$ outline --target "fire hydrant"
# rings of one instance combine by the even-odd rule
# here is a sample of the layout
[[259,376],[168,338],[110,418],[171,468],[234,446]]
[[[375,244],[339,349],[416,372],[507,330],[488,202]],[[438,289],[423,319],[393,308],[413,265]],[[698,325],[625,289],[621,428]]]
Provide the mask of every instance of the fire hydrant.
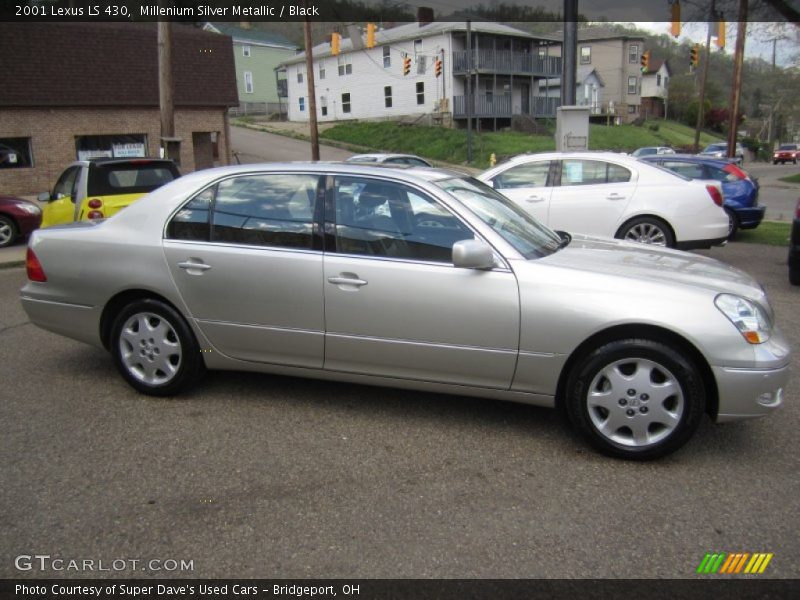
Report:
[[496,155],[495,153],[491,153],[489,159],[490,167],[494,167],[496,165],[497,161]]

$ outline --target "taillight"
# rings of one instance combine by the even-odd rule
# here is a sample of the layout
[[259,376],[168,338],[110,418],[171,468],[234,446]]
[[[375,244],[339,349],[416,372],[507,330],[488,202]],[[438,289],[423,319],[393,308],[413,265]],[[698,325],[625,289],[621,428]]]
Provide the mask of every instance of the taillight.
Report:
[[719,189],[712,185],[707,185],[706,188],[713,201],[716,205],[721,207],[723,204],[723,198],[721,193]]
[[103,219],[104,215],[102,211],[98,210],[92,210],[87,214],[87,218],[90,219]]
[[98,209],[102,207],[103,205],[102,200],[96,198],[88,201],[88,207],[92,209]]
[[723,167],[723,171],[733,175],[740,180],[744,180],[748,178],[747,173],[737,166],[731,163]]
[[47,278],[41,264],[32,249],[28,246],[26,254],[26,264],[27,276],[30,281],[39,282],[46,282]]

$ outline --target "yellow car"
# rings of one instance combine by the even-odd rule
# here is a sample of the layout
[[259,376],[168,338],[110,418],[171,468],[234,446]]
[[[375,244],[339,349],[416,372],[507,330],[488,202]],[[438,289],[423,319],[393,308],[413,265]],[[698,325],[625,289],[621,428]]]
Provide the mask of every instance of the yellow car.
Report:
[[42,228],[76,221],[108,218],[141,197],[180,176],[174,161],[154,158],[127,158],[122,159],[97,159],[77,161],[68,166],[58,179],[53,191],[40,194],[39,200],[47,203],[43,210]]

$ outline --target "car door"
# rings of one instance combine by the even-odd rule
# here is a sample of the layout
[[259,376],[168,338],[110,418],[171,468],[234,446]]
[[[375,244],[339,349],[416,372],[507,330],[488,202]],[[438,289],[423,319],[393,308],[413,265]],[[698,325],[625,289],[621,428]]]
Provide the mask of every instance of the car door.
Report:
[[478,270],[453,268],[452,247],[456,241],[474,238],[474,233],[448,209],[425,192],[405,184],[360,177],[338,176],[334,181],[326,205],[324,274],[326,335],[324,369],[383,377],[509,389],[516,364],[519,340],[519,299],[515,275],[508,269]]
[[550,200],[549,221],[548,225],[553,229],[602,236],[613,237],[621,223],[636,189],[636,184],[631,169],[606,160],[574,158],[561,160],[556,178],[558,185],[554,186]]
[[74,198],[77,194],[77,188],[80,178],[81,167],[77,164],[67,168],[59,177],[50,195],[50,199],[44,207],[41,226],[42,228],[54,225],[73,222],[75,209]]
[[493,177],[490,184],[498,191],[512,200],[524,210],[544,224],[549,224],[549,214],[552,190],[552,166],[556,161],[540,160],[513,165]]
[[324,329],[321,237],[313,235],[314,211],[318,191],[324,193],[323,178],[315,174],[291,173],[256,173],[227,178],[201,192],[174,214],[167,228],[164,250],[172,277],[192,317],[216,351],[236,359],[300,367],[321,368],[323,360]]

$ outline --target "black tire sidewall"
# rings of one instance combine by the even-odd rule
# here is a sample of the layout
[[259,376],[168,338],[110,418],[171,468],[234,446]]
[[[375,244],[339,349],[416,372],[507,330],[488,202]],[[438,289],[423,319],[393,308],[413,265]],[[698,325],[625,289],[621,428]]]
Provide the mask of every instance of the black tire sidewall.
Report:
[[[128,304],[117,315],[112,326],[110,342],[110,349],[116,366],[121,375],[133,388],[142,393],[154,396],[173,396],[188,388],[197,381],[204,370],[204,364],[200,355],[200,349],[193,333],[181,315],[166,303],[153,299],[143,299]],[[182,349],[181,364],[175,377],[168,383],[155,386],[142,382],[130,374],[123,361],[119,346],[119,339],[122,328],[127,320],[133,315],[141,312],[149,312],[157,315],[168,322],[178,336]]]
[[[696,367],[678,352],[663,343],[647,339],[627,339],[608,343],[591,352],[576,364],[569,376],[566,389],[565,406],[571,423],[591,445],[603,453],[613,457],[637,460],[648,460],[662,457],[675,451],[685,444],[696,430],[705,411],[705,391],[702,379]],[[683,393],[684,409],[681,419],[674,432],[661,442],[642,448],[630,447],[615,443],[598,432],[590,419],[586,397],[589,386],[598,372],[609,364],[626,358],[642,358],[658,363],[667,369],[676,377]]]

